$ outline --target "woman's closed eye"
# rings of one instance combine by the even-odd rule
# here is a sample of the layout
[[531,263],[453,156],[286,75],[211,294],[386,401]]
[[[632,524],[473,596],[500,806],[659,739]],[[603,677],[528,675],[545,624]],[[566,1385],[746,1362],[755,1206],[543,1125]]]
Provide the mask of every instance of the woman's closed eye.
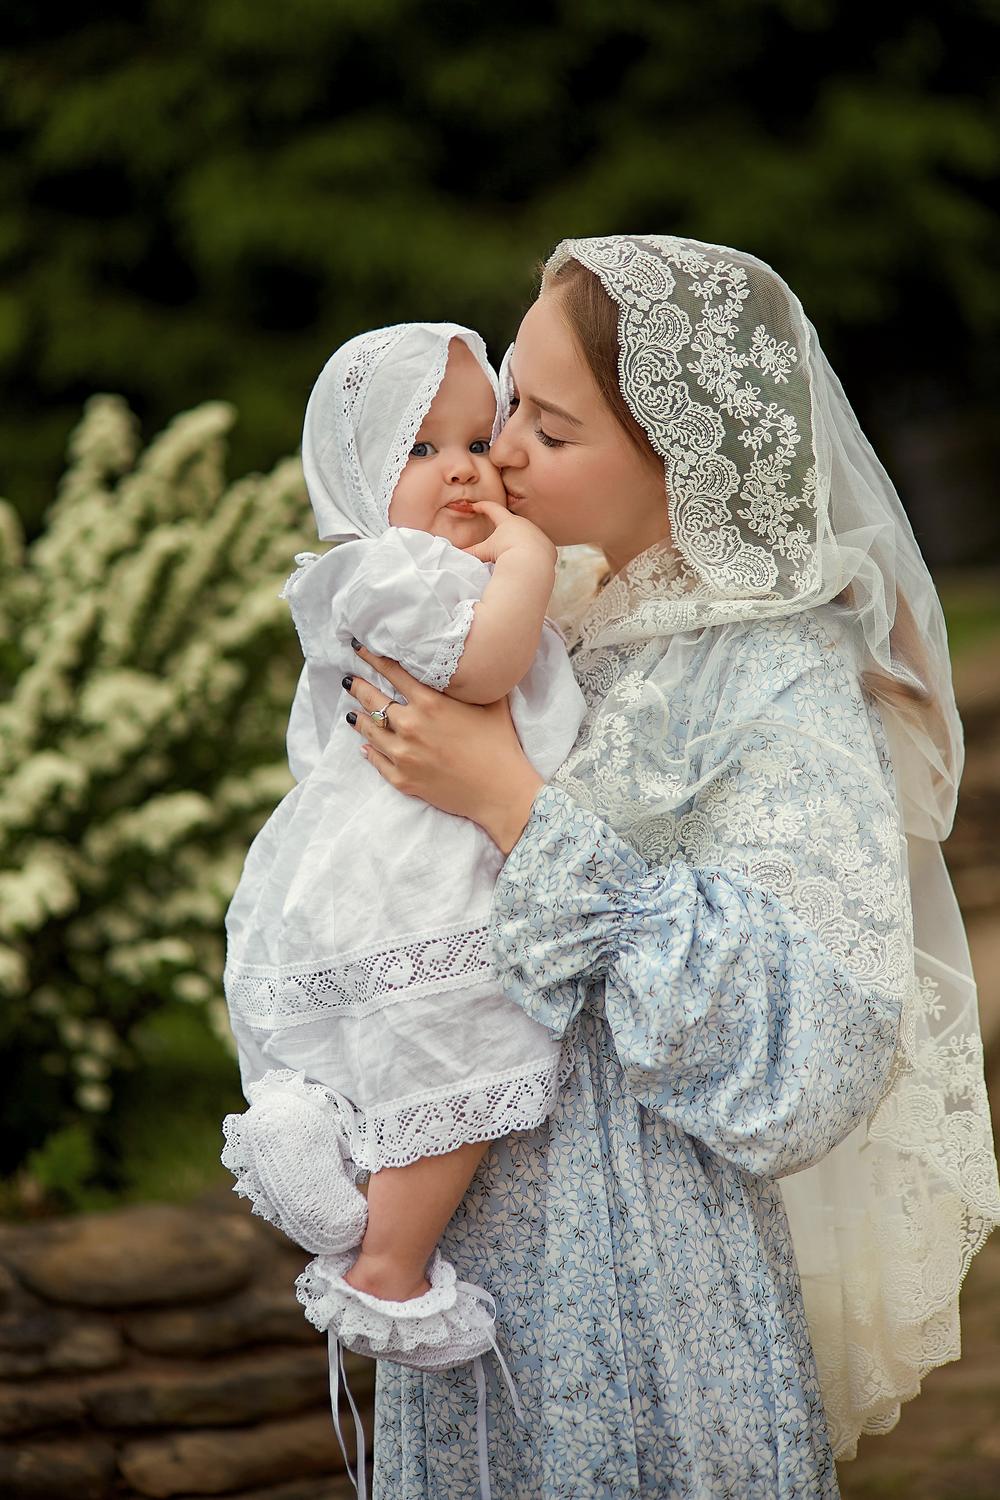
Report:
[[[535,438],[544,446],[552,448],[558,448],[566,445],[565,441],[556,439],[547,434],[539,423],[533,429]],[[510,398],[508,408],[508,419],[520,407],[520,397],[514,392]]]

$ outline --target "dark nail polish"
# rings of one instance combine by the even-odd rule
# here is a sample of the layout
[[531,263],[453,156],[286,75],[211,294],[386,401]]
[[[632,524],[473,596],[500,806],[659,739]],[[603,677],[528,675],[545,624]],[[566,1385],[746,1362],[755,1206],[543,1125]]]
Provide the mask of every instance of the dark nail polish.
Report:
[[362,643],[358,640],[352,636],[351,641],[351,645],[354,650],[362,649]]
[[347,714],[346,717],[348,723],[353,726],[356,724],[357,718],[356,712],[352,711]]
[[350,690],[354,679],[352,675],[345,675],[342,680],[342,685],[345,689]]

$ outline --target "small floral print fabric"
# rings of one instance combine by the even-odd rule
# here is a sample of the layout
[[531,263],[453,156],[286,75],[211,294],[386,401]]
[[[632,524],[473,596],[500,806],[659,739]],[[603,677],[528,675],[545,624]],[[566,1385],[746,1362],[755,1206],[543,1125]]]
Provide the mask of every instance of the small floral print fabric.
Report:
[[[803,886],[811,900],[833,880],[834,864],[807,818],[780,820],[780,806],[822,797],[824,821],[839,830],[839,846],[863,839],[867,889],[878,886],[880,855],[865,832],[872,804],[829,744],[804,734],[793,746],[756,745],[756,761],[729,764],[729,782],[710,782],[699,817],[719,840],[704,838],[697,862],[681,841],[673,857],[650,864],[601,817],[553,783],[540,790],[524,833],[505,863],[493,899],[491,941],[505,993],[571,1047],[575,1066],[544,1125],[491,1143],[440,1247],[462,1276],[496,1298],[498,1336],[526,1416],[520,1424],[493,1359],[485,1359],[492,1500],[828,1500],[839,1491],[778,1178],[816,1162],[874,1108],[886,1084],[897,1041],[900,997],[811,920],[747,872],[745,823],[759,814],[768,821],[768,837],[812,870]],[[470,1500],[479,1494],[474,1373],[471,1365],[429,1375],[386,1362],[377,1366],[373,1500]],[[825,669],[778,693],[790,723],[799,718],[804,682],[836,699],[838,678]],[[853,756],[886,789],[873,740],[860,752],[857,719],[848,717]],[[825,702],[829,735],[838,735],[837,703]]]

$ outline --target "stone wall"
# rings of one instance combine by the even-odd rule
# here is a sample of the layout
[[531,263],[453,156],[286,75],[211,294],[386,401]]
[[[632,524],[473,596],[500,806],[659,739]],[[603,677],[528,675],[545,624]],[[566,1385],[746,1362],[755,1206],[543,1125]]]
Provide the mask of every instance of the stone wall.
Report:
[[[7,1500],[107,1500],[225,1495],[243,1500],[341,1500],[353,1494],[331,1420],[326,1340],[309,1326],[293,1293],[294,1279],[309,1257],[251,1214],[245,1201],[226,1196],[189,1208],[153,1205],[0,1228],[0,1494]],[[375,1363],[347,1353],[345,1364],[370,1442]],[[341,1426],[354,1464],[354,1424],[342,1391]]]

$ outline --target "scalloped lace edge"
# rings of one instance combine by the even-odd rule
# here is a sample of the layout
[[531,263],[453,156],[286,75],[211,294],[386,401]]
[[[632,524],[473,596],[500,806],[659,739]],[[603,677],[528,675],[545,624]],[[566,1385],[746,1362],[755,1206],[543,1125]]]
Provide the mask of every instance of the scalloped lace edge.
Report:
[[[559,1091],[575,1069],[575,1059],[569,1045],[565,1042],[558,1056],[541,1067],[535,1065],[478,1085],[466,1086],[462,1091],[438,1090],[385,1111],[353,1109],[353,1117],[345,1123],[353,1159],[366,1172],[376,1172],[386,1167],[402,1167],[422,1158],[442,1155],[469,1143],[499,1139],[512,1132],[534,1130],[549,1117]],[[464,1114],[471,1101],[493,1091],[488,1116]],[[449,1124],[442,1124],[442,1113],[449,1114]],[[520,1097],[526,1084],[529,1098]]]
[[462,601],[452,621],[452,634],[442,641],[424,677],[425,683],[438,691],[444,691],[454,675],[465,649],[476,606],[481,601],[477,598]]

